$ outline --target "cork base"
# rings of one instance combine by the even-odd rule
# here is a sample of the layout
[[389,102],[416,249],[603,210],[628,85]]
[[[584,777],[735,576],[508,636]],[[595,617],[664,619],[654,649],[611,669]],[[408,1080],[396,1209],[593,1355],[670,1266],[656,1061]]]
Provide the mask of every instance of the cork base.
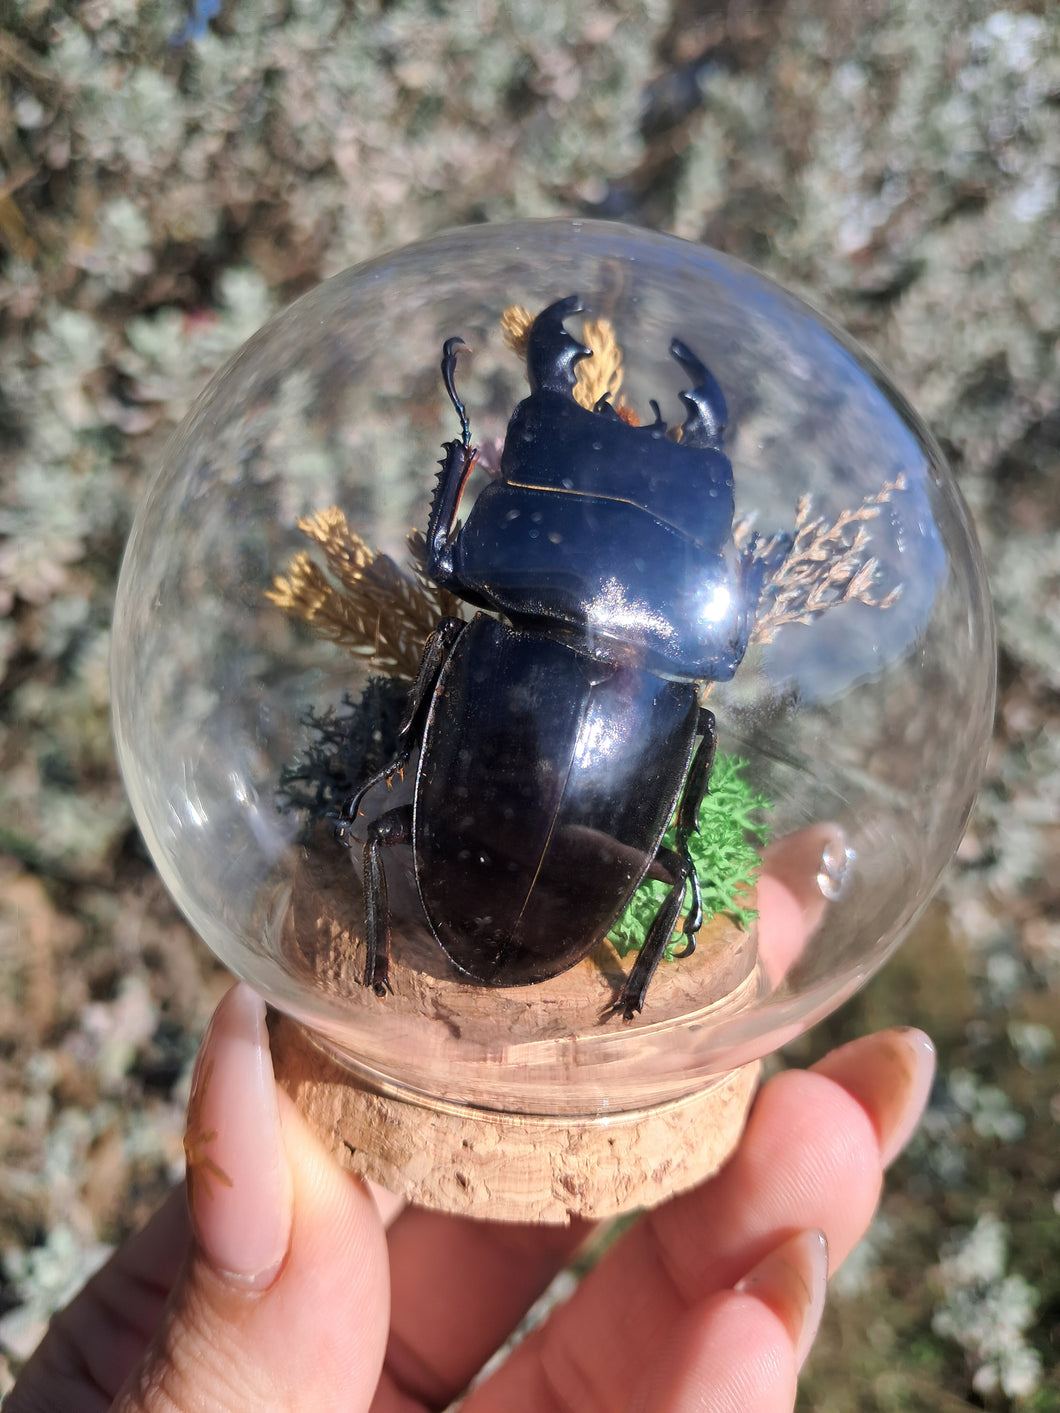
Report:
[[278,1079],[330,1151],[345,1166],[411,1202],[458,1215],[513,1222],[566,1225],[572,1218],[603,1218],[632,1208],[653,1206],[709,1177],[722,1165],[738,1143],[754,1091],[759,1066],[755,1062],[721,1077],[707,1090],[658,1107],[592,1119],[565,1119],[497,1112],[379,1092],[324,1051],[290,1018],[273,1016],[272,1054]]
[[[388,994],[381,998],[364,985],[364,898],[351,855],[323,833],[305,851],[276,932],[285,966],[328,1000],[339,1019],[325,1045],[287,1017],[273,1016],[272,1045],[277,1076],[326,1145],[343,1164],[415,1204],[484,1219],[564,1224],[574,1217],[600,1218],[639,1206],[652,1206],[706,1178],[726,1160],[739,1138],[755,1084],[757,1065],[703,1081],[706,1087],[687,1094],[694,1081],[682,1078],[681,1055],[695,1071],[694,1049],[716,1023],[749,1007],[761,988],[756,932],[717,916],[701,930],[693,954],[658,967],[643,1013],[626,1022],[614,1007],[635,957],[620,958],[607,941],[562,973],[533,985],[497,988],[476,984],[455,969],[423,924],[409,850],[388,851],[389,899],[394,923]],[[362,1070],[343,1058],[345,1026],[356,1040],[349,1053],[370,1059]],[[401,1076],[401,1084],[372,1080],[369,1072]],[[330,1035],[324,1018],[317,1035]]]

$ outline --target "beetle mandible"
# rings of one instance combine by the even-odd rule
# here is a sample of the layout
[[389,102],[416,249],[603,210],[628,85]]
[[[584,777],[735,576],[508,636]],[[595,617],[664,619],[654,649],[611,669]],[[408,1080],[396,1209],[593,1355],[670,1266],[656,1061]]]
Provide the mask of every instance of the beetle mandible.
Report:
[[[716,739],[714,716],[698,700],[703,683],[730,679],[743,658],[769,561],[733,544],[734,476],[722,446],[728,410],[720,385],[694,352],[675,337],[669,351],[693,384],[680,394],[687,417],[673,436],[653,402],[654,422],[632,426],[603,398],[592,410],[575,401],[576,364],[592,354],[567,331],[564,321],[583,309],[573,294],[540,311],[528,330],[526,359],[530,392],[510,416],[497,478],[481,489],[462,524],[458,512],[475,457],[469,419],[454,382],[460,337],[445,341],[440,370],[462,432],[445,446],[426,531],[427,569],[434,582],[481,610],[470,620],[443,618],[429,637],[399,731],[397,758],[346,802],[339,833],[345,839],[371,787],[399,775],[417,751],[413,801],[370,816],[362,852],[367,954],[364,983],[383,996],[389,989],[390,916],[384,856],[395,844],[411,845],[420,904],[433,936],[457,968],[480,985],[512,986],[542,981],[573,966],[604,938],[649,870],[671,884],[614,1007],[628,1020],[638,1011],[690,891],[690,908],[682,928],[690,951],[702,919],[700,883],[687,847],[710,779]],[[663,833],[675,817],[676,848],[662,847]]]

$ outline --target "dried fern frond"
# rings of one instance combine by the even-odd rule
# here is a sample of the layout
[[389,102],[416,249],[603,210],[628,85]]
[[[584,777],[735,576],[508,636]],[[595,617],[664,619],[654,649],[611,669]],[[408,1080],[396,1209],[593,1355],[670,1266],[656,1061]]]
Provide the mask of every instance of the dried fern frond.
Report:
[[405,575],[389,556],[372,550],[349,526],[344,513],[336,506],[298,520],[298,527],[324,554],[327,572],[305,550],[293,555],[284,575],[278,575],[265,597],[282,610],[309,623],[320,636],[372,661],[373,666],[385,674],[416,679],[425,641],[446,609],[441,604],[441,590],[426,591],[418,569],[416,582]]
[[[749,642],[754,643],[770,642],[780,628],[793,623],[809,624],[830,609],[853,601],[881,609],[889,608],[901,594],[900,585],[881,597],[877,593],[878,560],[866,553],[870,537],[864,523],[875,519],[884,505],[907,486],[901,473],[893,482],[886,482],[877,494],[865,498],[857,509],[842,511],[831,525],[822,518],[811,518],[811,497],[801,496],[797,506],[794,540],[790,551],[767,584],[765,606],[757,618]],[[750,539],[749,523],[742,521],[733,536],[742,535],[745,545]],[[768,545],[755,546],[759,558],[768,553]]]

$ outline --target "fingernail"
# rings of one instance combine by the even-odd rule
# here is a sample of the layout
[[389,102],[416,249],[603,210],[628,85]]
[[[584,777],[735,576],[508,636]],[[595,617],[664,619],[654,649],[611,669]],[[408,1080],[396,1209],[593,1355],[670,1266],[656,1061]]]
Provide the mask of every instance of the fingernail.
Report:
[[872,1120],[876,1130],[882,1164],[886,1167],[897,1157],[916,1129],[928,1100],[935,1071],[936,1057],[934,1045],[926,1034],[914,1028],[894,1028],[849,1043],[830,1053],[812,1068],[839,1083],[861,1103]]
[[292,1219],[292,1191],[279,1114],[263,1001],[243,982],[230,989],[212,1018],[199,1055],[193,1079],[184,1144],[187,1161],[187,1193],[193,1228],[201,1249],[216,1271],[256,1290],[270,1285],[287,1255]]
[[771,1308],[789,1331],[799,1368],[801,1368],[812,1346],[820,1324],[827,1292],[828,1262],[827,1242],[823,1233],[816,1229],[799,1233],[768,1254],[734,1287],[738,1291],[751,1294]]

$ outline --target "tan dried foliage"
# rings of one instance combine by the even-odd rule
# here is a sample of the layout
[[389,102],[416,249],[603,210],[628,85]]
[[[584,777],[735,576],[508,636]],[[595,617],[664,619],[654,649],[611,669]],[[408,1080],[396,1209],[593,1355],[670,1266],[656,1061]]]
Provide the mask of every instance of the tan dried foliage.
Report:
[[591,319],[584,323],[583,342],[593,350],[593,356],[580,362],[577,367],[577,382],[573,394],[575,399],[581,406],[592,409],[603,397],[615,403],[620,390],[622,379],[622,352],[615,336],[613,325],[607,319]]
[[284,574],[277,576],[266,596],[276,606],[310,624],[318,635],[370,660],[374,668],[391,675],[414,679],[418,671],[424,644],[440,618],[459,611],[459,601],[432,583],[426,574],[424,538],[415,531],[409,538],[415,576],[411,580],[388,555],[374,551],[350,529],[344,513],[335,506],[298,520],[298,528],[323,552],[326,569],[305,550],[293,556]]
[[524,307],[514,305],[504,308],[501,317],[501,328],[504,339],[509,348],[525,361],[528,335],[534,319],[532,312]]
[[[907,486],[905,477],[901,473],[894,481],[886,482],[877,494],[865,498],[857,509],[843,511],[830,525],[822,518],[811,518],[812,503],[809,495],[801,497],[797,505],[793,547],[766,586],[768,597],[756,620],[749,642],[760,643],[772,641],[778,629],[793,623],[809,624],[830,609],[853,601],[883,610],[891,606],[901,594],[900,585],[881,597],[877,588],[878,560],[867,553],[870,536],[865,524],[878,516],[882,507]],[[749,527],[739,526],[737,543],[748,538]],[[757,548],[759,556],[768,552],[770,541]]]

